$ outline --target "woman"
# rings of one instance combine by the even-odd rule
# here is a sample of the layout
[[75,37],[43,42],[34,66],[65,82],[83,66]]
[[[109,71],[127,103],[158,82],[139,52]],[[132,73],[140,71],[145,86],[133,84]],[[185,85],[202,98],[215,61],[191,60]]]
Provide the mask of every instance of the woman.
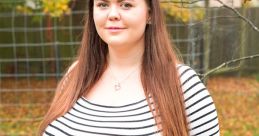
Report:
[[41,125],[40,130],[40,135],[75,135],[80,136],[105,135],[138,136],[143,135],[176,136],[199,135],[219,135],[219,128],[217,114],[212,99],[204,86],[199,79],[194,71],[189,67],[180,63],[171,47],[162,16],[162,12],[159,6],[159,0],[89,0],[88,14],[81,46],[77,60],[70,68],[59,84],[52,104]]

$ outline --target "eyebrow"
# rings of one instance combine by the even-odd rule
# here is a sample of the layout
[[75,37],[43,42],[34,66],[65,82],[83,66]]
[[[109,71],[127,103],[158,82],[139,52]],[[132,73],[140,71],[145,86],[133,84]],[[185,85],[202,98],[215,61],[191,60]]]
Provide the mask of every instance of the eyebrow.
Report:
[[133,0],[118,0],[118,2],[127,1],[135,1]]

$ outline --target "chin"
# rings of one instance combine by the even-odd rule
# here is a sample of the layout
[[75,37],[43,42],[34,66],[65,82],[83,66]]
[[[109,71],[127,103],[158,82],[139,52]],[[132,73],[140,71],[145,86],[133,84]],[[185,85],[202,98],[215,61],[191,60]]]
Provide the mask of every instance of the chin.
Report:
[[124,40],[111,40],[113,41],[110,40],[106,42],[108,45],[115,46],[120,46],[125,44],[127,43],[122,41]]

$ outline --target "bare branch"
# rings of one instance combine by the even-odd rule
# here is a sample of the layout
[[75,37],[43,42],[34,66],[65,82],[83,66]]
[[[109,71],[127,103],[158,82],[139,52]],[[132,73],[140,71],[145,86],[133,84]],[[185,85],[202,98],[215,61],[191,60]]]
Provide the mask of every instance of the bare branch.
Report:
[[178,4],[176,3],[181,4],[193,4],[199,2],[204,1],[206,0],[198,0],[188,1],[184,1],[180,0],[182,1],[168,0],[164,0],[159,3],[174,3]]
[[203,78],[201,79],[203,79],[209,75],[228,65],[234,63],[239,62],[237,61],[242,61],[250,59],[253,59],[259,57],[259,54],[256,54],[254,55],[243,57],[236,59],[231,60],[223,63],[215,68],[214,68],[206,73],[204,74],[197,74]]
[[[222,7],[224,7],[231,10],[232,11],[236,14],[237,14],[238,18],[240,18],[248,23],[255,31],[259,32],[259,28],[250,20],[242,15],[241,14],[239,11],[227,5],[223,2],[220,0],[214,0],[217,1],[221,4],[224,6]],[[184,1],[180,0],[182,1],[168,0],[163,0],[165,1],[161,1],[161,3],[170,3],[181,4],[181,6],[177,6],[176,4],[177,7],[181,7],[185,8],[183,7],[187,8],[183,5],[186,4],[193,4],[199,2],[204,1],[206,0],[200,0],[188,1]]]
[[[259,32],[259,28],[250,20],[244,16],[237,10],[227,5],[223,2],[220,0],[214,0],[217,1],[221,4],[222,4],[222,7],[229,9],[234,12],[237,16],[221,16],[208,18],[204,21],[217,18],[239,18],[248,23],[255,31]],[[212,69],[206,73],[204,74],[197,74],[203,78],[201,79],[203,79],[209,75],[217,71],[230,64],[250,59],[258,58],[259,56],[259,54],[254,54],[256,55],[242,57],[237,59],[231,60],[223,63],[217,67]],[[184,4],[193,4],[202,1],[206,1],[204,0],[185,1],[182,1],[164,0],[165,1],[161,1],[161,3],[170,3],[181,4],[181,6],[176,5],[174,6],[185,8]],[[192,25],[190,26],[196,25],[203,22],[198,22],[187,25],[189,26]]]
[[238,17],[247,22],[255,31],[259,32],[259,29],[253,22],[242,15],[235,9],[227,5],[220,0],[215,0],[217,1],[223,5],[223,7],[224,7],[231,10],[238,15]]
[[[214,19],[224,19],[228,18],[237,19],[240,17],[236,16],[216,16],[214,17],[209,17],[204,20],[205,21],[206,21]],[[201,24],[204,22],[202,21],[198,21],[198,22],[186,24],[186,26],[187,26],[191,27],[196,25]]]

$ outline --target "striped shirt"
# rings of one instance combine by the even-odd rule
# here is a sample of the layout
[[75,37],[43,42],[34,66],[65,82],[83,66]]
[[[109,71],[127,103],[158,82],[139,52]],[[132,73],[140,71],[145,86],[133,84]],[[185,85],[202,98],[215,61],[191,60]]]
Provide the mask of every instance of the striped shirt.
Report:
[[[103,105],[91,102],[82,96],[77,101],[71,109],[67,113],[50,123],[43,134],[45,136],[51,136],[55,135],[60,136],[65,136],[69,135],[78,136],[161,136],[161,130],[158,129],[154,118],[149,108],[147,100],[144,98],[136,102],[125,105],[119,106],[111,106]],[[217,114],[215,106],[211,97],[209,93],[206,88],[197,75],[195,71],[188,66],[184,65],[178,65],[178,70],[180,74],[180,79],[184,93],[185,105],[187,115],[187,119],[189,123],[189,131],[191,136],[212,136],[210,135],[218,136],[220,135],[219,131],[219,127]]]

